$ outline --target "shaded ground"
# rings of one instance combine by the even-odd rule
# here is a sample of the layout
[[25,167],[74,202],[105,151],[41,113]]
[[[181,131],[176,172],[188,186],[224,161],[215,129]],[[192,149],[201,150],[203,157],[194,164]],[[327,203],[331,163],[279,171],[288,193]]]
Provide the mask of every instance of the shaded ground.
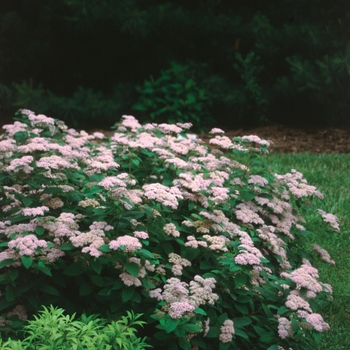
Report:
[[286,153],[302,153],[306,152],[317,153],[350,153],[350,128],[345,129],[337,128],[300,129],[276,125],[274,126],[257,127],[255,128],[230,130],[226,132],[226,136],[231,137],[249,135],[256,135],[260,137],[273,142],[272,150],[275,152]]
[[[226,136],[231,137],[249,135],[256,135],[260,137],[273,142],[272,151],[284,153],[302,153],[306,152],[317,153],[350,153],[350,128],[311,128],[301,129],[283,126],[273,125],[275,126],[268,126],[243,129],[234,129],[226,131]],[[0,126],[13,123],[12,119],[2,120],[0,122]],[[97,130],[105,133],[110,134],[111,130]],[[199,137],[205,140],[205,135],[199,135]],[[2,129],[0,127],[0,133],[2,133]]]

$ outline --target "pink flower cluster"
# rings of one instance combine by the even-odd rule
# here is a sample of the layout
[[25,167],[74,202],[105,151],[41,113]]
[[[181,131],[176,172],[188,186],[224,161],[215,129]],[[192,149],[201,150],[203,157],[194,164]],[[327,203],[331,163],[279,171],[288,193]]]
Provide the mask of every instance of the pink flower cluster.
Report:
[[223,324],[220,329],[221,334],[220,332],[219,340],[223,343],[227,343],[231,342],[234,334],[235,334],[234,323],[232,320],[225,320]]
[[323,210],[319,209],[318,211],[319,213],[322,217],[324,221],[325,222],[329,224],[332,228],[339,232],[340,230],[339,224],[339,220],[338,217],[332,214],[324,212]]
[[40,247],[42,248],[46,248],[48,243],[44,240],[38,240],[36,236],[32,234],[24,236],[20,236],[15,239],[11,240],[8,244],[8,248],[18,250],[19,254],[22,255],[31,256],[35,254],[36,253],[36,249]]
[[160,203],[173,209],[177,209],[179,204],[177,199],[183,199],[181,191],[176,187],[168,187],[163,185],[159,183],[155,183],[153,184],[147,184],[142,187],[144,191],[144,196],[149,199],[155,200],[155,201]]
[[116,250],[122,247],[124,247],[124,251],[127,252],[134,252],[142,248],[142,245],[136,237],[128,236],[129,235],[119,236],[116,240],[113,240],[109,242],[109,248],[113,250]]

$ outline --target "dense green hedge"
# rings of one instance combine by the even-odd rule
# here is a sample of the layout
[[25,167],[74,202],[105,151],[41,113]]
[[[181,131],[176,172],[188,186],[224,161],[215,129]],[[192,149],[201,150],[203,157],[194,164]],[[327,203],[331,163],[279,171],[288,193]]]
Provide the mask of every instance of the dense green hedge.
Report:
[[11,115],[19,108],[26,107],[60,118],[77,127],[96,126],[110,126],[124,113],[134,113],[141,120],[150,119],[158,121],[190,120],[208,127],[213,119],[221,125],[248,124],[263,122],[296,123],[349,125],[349,103],[350,46],[349,35],[350,4],[340,0],[330,2],[318,0],[308,1],[288,0],[265,3],[255,0],[250,2],[210,0],[168,0],[101,1],[67,0],[16,0],[3,5],[0,14],[0,46],[3,53],[0,58],[0,114]]

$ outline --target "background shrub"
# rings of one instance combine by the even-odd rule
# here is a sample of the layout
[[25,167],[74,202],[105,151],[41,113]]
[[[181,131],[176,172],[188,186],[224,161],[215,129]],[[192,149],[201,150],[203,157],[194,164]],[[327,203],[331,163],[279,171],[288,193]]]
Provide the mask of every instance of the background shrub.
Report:
[[[0,12],[1,48],[0,66],[1,82],[0,94],[1,116],[12,116],[16,109],[24,106],[64,120],[79,128],[108,127],[123,113],[135,113],[139,119],[150,116],[142,111],[150,112],[159,124],[176,117],[195,122],[200,118],[202,126],[209,127],[213,118],[217,125],[231,126],[272,122],[283,124],[349,126],[349,24],[350,5],[341,0],[330,2],[322,0],[309,1],[307,5],[301,0],[274,1],[268,4],[255,0],[249,3],[238,1],[232,2],[213,0],[190,1],[178,0],[174,1],[148,0],[123,1],[105,0],[101,1],[67,0],[48,1],[38,0],[16,0],[3,5]],[[171,84],[185,85],[189,78],[193,81],[190,92],[185,88],[171,90]],[[149,85],[155,84],[165,91],[149,92]],[[182,67],[183,75],[174,76],[174,67]],[[177,112],[172,108],[178,106]]]

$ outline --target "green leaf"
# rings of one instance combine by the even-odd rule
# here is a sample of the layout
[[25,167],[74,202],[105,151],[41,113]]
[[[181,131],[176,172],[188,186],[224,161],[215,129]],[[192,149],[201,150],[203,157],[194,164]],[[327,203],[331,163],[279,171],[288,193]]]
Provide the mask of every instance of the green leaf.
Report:
[[85,270],[81,265],[73,263],[74,264],[72,264],[68,266],[64,269],[63,274],[69,276],[77,276],[82,274],[86,271]]
[[200,314],[206,316],[207,315],[206,311],[200,308],[195,308],[194,311],[195,313]]
[[45,264],[41,261],[39,261],[37,268],[40,271],[49,276],[52,276],[51,269],[50,267],[45,266]]
[[262,304],[262,307],[265,313],[268,318],[272,318],[274,317],[273,314],[270,309],[266,305]]
[[252,323],[252,319],[248,317],[241,317],[237,318],[234,318],[233,320],[235,329],[237,328],[241,328],[248,325]]
[[149,251],[145,249],[141,249],[137,251],[137,255],[140,255],[145,257],[146,258],[150,259],[154,259],[154,255]]
[[219,349],[220,350],[226,350],[231,349],[229,348],[233,345],[229,342],[230,343],[224,343],[220,342]]
[[130,300],[133,296],[135,292],[135,287],[131,286],[133,287],[127,287],[123,288],[122,293],[122,298],[123,302],[126,302]]
[[92,290],[92,286],[85,282],[84,283],[80,285],[79,290],[79,295],[82,296],[86,296],[91,294],[93,289]]
[[263,334],[259,338],[261,342],[270,344],[271,343],[277,340],[276,335],[272,332],[267,332]]
[[108,244],[103,244],[105,245],[100,246],[98,249],[103,252],[111,252],[111,249],[110,249]]
[[126,263],[124,266],[126,270],[131,276],[136,277],[137,277],[140,271],[140,267],[135,263],[131,262],[133,263]]
[[236,329],[235,327],[235,335],[243,338],[248,340],[249,338],[246,332],[245,332],[241,329]]
[[90,265],[94,271],[98,274],[100,274],[102,270],[102,264],[100,260],[96,259],[90,262]]
[[242,274],[238,274],[234,277],[234,281],[237,287],[239,287],[239,288],[246,284],[247,280],[247,276],[245,274],[241,273]]
[[19,272],[18,269],[14,268],[10,268],[8,271],[8,275],[10,279],[10,280],[14,282],[18,276]]
[[182,337],[177,341],[179,341],[179,345],[181,349],[187,350],[191,350],[191,345],[190,343],[186,338]]
[[289,309],[287,307],[283,306],[282,306],[277,310],[277,314],[279,315],[283,315],[285,313],[289,311]]
[[275,344],[271,346],[266,350],[278,350],[278,346],[279,345]]
[[291,318],[292,326],[293,331],[296,332],[300,329],[300,326],[298,321],[293,318]]
[[104,280],[100,275],[90,275],[90,277],[92,281],[95,285],[99,287],[103,287],[105,285]]
[[45,284],[41,284],[43,285],[39,285],[38,288],[41,291],[45,293],[53,295],[58,295],[56,296],[60,295],[60,294],[57,289],[52,286]]
[[234,308],[235,306],[236,310],[243,314],[248,314],[249,312],[248,308],[245,304],[235,303],[234,304]]
[[211,326],[206,336],[208,338],[218,338],[220,336],[221,332],[220,328],[215,326]]
[[24,255],[22,255],[21,258],[22,263],[27,270],[31,265],[32,265],[33,261],[31,257]]
[[4,267],[13,263],[14,262],[16,261],[13,259],[5,259],[1,261],[0,264],[0,268]]
[[25,207],[29,207],[33,202],[33,200],[27,197],[23,197],[21,200]]
[[60,246],[60,250],[65,251],[73,250],[75,248],[72,244],[71,242],[67,242],[69,243],[65,243]]
[[40,236],[45,232],[45,228],[41,226],[37,226],[35,229],[35,233],[39,236]]
[[242,199],[247,202],[251,201],[254,197],[255,199],[256,194],[253,192],[248,190],[245,190],[241,191],[240,195],[241,199]]
[[179,321],[175,319],[169,318],[165,320],[165,331],[168,333],[170,333],[175,330],[179,323]]

